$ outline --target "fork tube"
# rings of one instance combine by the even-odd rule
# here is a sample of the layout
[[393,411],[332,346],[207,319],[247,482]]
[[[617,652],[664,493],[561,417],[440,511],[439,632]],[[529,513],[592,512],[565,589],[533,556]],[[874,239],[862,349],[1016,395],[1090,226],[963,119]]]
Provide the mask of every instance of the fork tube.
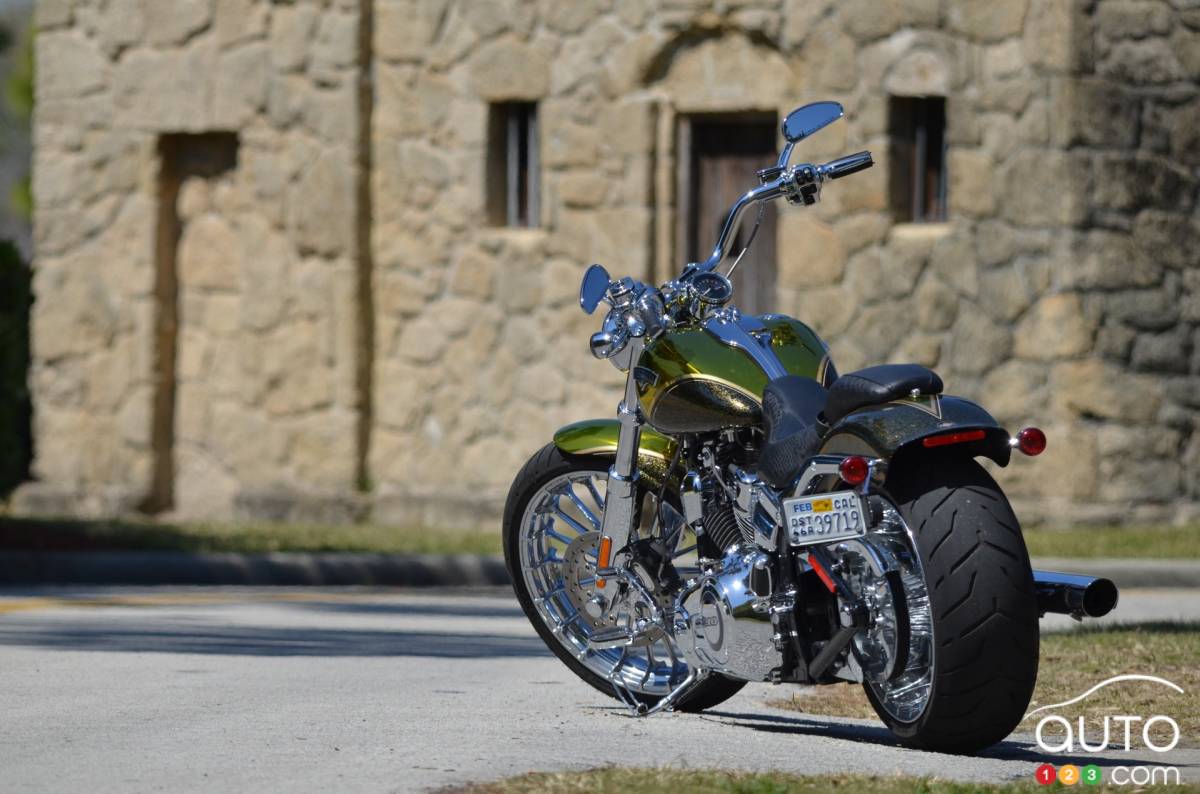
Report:
[[[644,420],[638,407],[637,385],[632,373],[644,345],[641,337],[630,341],[630,362],[624,398],[618,409],[620,429],[614,463],[609,469],[602,525],[602,536],[608,543],[603,545],[619,553],[628,543],[635,515],[638,472],[637,465],[641,428]],[[599,559],[597,575],[601,577],[611,573],[612,559]],[[605,580],[604,589],[612,588],[616,584],[611,580]]]

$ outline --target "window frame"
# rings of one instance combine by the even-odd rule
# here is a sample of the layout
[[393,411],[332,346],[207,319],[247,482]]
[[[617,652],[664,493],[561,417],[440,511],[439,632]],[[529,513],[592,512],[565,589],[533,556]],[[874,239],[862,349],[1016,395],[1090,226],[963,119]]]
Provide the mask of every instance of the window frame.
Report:
[[541,203],[540,144],[537,102],[501,102],[489,104],[487,152],[487,216],[491,226],[513,228],[540,228]]

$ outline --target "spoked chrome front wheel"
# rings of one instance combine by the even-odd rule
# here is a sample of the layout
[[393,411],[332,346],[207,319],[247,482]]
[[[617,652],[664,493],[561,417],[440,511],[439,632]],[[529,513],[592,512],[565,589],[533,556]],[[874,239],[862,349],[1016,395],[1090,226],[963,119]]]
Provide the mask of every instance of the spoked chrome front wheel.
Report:
[[[550,444],[531,459],[515,480],[506,505],[504,526],[506,559],[518,599],[539,634],[556,655],[587,682],[609,696],[619,697],[615,684],[636,699],[651,706],[686,678],[690,670],[665,633],[652,631],[625,648],[592,649],[587,639],[598,631],[635,624],[640,616],[636,601],[614,604],[611,609],[597,610],[596,558],[604,507],[609,459],[597,456],[566,456]],[[656,527],[653,507],[643,511],[641,533],[665,533],[672,563],[683,577],[697,572],[696,540],[674,507],[665,504],[663,527]],[[710,675],[676,706],[682,710],[697,710],[717,704],[735,693],[744,683]],[[651,505],[654,496],[642,493],[643,500]],[[675,594],[663,593],[664,602]]]

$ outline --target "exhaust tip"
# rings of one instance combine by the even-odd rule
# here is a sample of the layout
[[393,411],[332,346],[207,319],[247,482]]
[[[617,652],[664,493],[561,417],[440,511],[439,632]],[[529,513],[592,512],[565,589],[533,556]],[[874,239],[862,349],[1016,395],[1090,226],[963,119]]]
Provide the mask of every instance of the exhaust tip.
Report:
[[1118,601],[1118,589],[1112,580],[1105,578],[1097,578],[1084,589],[1082,601],[1082,612],[1089,617],[1101,617],[1111,612],[1115,607]]
[[1097,618],[1109,614],[1118,603],[1118,589],[1111,579],[1074,574],[1034,570],[1033,576],[1038,595],[1039,607],[1043,614],[1047,612],[1072,615],[1078,618],[1086,617]]

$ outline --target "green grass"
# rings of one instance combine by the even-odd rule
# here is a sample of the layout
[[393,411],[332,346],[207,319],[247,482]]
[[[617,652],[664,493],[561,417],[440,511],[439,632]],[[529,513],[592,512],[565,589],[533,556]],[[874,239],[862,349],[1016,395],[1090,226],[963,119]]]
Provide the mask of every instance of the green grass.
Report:
[[[499,528],[489,531],[432,529],[370,525],[330,525],[266,523],[160,523],[147,520],[92,521],[12,518],[0,516],[0,548],[161,550],[249,553],[271,551],[501,554]],[[1174,559],[1200,559],[1200,527],[1114,527],[1025,530],[1032,557],[1128,557]]]
[[1179,526],[1155,526],[1045,528],[1025,529],[1024,533],[1031,557],[1075,557],[1080,558],[1117,557],[1172,559],[1200,559],[1200,527],[1193,525]]
[[171,524],[146,521],[95,521],[0,518],[0,548],[52,551],[107,550],[160,550],[194,552],[226,552],[257,553],[279,551],[308,552],[348,552],[470,554],[497,554],[501,552],[499,529],[488,532],[478,531],[387,527],[375,525],[316,525],[269,523],[187,523]]
[[[1104,688],[1086,700],[1059,713],[1073,720],[1083,715],[1091,725],[1105,714],[1166,714],[1180,723],[1181,745],[1196,746],[1200,738],[1200,642],[1200,623],[1160,623],[1119,626],[1095,626],[1042,635],[1038,682],[1029,708],[1068,701],[1108,678],[1128,672],[1162,676],[1185,690],[1181,695],[1162,686],[1143,682],[1124,682]],[[802,689],[788,700],[775,701],[771,704],[813,714],[876,719],[875,714],[860,685],[839,684]],[[1032,723],[1018,729],[1032,730]]]
[[[553,773],[532,773],[500,781],[442,790],[464,794],[591,794],[681,794],[782,794],[794,792],[869,792],[873,794],[986,794],[992,792],[1040,792],[1065,789],[1059,784],[1040,786],[1033,778],[1005,784],[969,784],[925,778],[852,775],[816,775],[802,776],[778,773],[750,773],[716,770],[640,769],[607,767],[579,772]],[[1169,786],[1171,792],[1200,792],[1200,785]],[[1111,786],[1087,786],[1086,791],[1122,790]]]

